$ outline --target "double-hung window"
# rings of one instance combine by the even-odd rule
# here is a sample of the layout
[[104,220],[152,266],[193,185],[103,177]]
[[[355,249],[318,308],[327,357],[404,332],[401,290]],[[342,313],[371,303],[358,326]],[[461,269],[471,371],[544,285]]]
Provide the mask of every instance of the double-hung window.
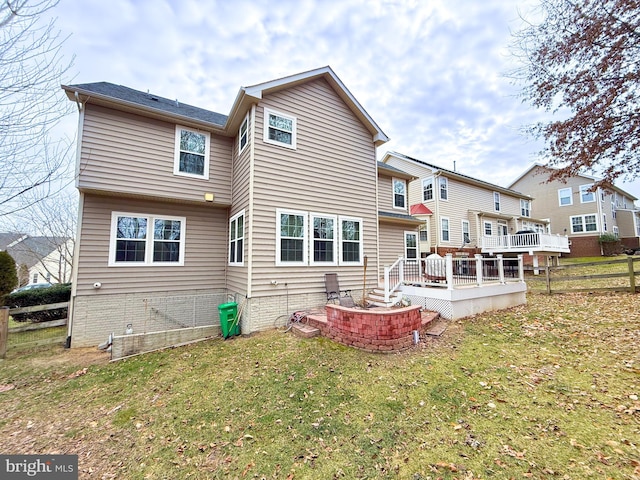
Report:
[[238,137],[239,135],[239,153],[242,153],[248,143],[249,129],[249,116],[247,115],[243,121],[240,127]]
[[498,212],[499,212],[501,208],[500,193],[498,192],[493,192],[494,206],[494,210]]
[[470,243],[470,224],[468,220],[462,220],[461,227],[462,225],[462,230],[463,242],[465,245],[469,243]]
[[278,145],[294,149],[296,148],[296,125],[297,121],[295,117],[264,108],[264,141],[271,144]]
[[329,215],[311,213],[310,217],[312,246],[312,253],[311,264],[318,264],[335,265],[337,260],[337,217]]
[[520,202],[521,211],[521,215],[524,217],[530,217],[530,211],[531,205],[529,200],[521,199]]
[[593,187],[593,184],[588,184],[586,185],[582,185],[578,188],[580,188],[580,193],[581,203],[587,203],[594,202],[595,200],[595,194],[593,191],[589,191],[590,188]]
[[416,261],[418,258],[417,232],[405,232],[405,257],[407,260]]
[[561,206],[565,206],[572,205],[572,189],[570,188],[563,188],[558,190],[559,205]]
[[184,245],[186,221],[184,217],[169,217],[112,212],[110,248],[108,266],[127,265],[184,265]]
[[180,126],[176,126],[174,161],[174,174],[177,175],[195,177],[205,179],[209,178],[210,135],[208,132],[201,132]]
[[406,189],[407,185],[405,180],[397,179],[393,179],[393,190],[394,202],[393,204],[394,208],[405,209],[406,211]]
[[441,240],[444,242],[449,242],[450,240],[450,234],[449,219],[447,218],[441,218]]
[[426,178],[422,180],[423,197],[423,201],[426,201],[433,200],[434,196],[433,195],[433,177],[429,177],[431,178]]
[[571,217],[571,229],[572,233],[596,232],[598,227],[597,226],[597,219],[595,214],[591,214],[587,215],[580,215]]
[[240,266],[244,265],[243,257],[244,249],[244,209],[242,211],[230,218],[229,253],[229,264],[232,265]]
[[277,214],[278,222],[276,252],[276,265],[305,265],[307,262],[307,225],[306,227],[307,216],[306,212],[282,210],[277,209]]
[[492,223],[488,221],[485,221],[484,224],[484,232],[485,236],[492,236]]
[[438,180],[439,185],[440,197],[443,201],[448,199],[448,181],[446,177],[439,177],[439,182]]
[[363,243],[362,220],[358,218],[340,217],[340,228],[341,250],[340,265],[361,265],[363,260]]

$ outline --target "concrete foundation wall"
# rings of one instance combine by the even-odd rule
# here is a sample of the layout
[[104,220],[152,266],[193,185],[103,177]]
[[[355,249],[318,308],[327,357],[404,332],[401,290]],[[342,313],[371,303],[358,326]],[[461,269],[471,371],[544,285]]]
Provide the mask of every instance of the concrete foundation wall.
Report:
[[[278,327],[285,326],[288,315],[296,311],[307,311],[310,309],[318,309],[323,310],[326,303],[326,294],[307,294],[285,295],[287,294],[264,297],[256,297],[245,300],[241,298],[238,301],[239,306],[242,310],[240,325],[241,334],[246,334]],[[246,303],[242,306],[243,301]]]

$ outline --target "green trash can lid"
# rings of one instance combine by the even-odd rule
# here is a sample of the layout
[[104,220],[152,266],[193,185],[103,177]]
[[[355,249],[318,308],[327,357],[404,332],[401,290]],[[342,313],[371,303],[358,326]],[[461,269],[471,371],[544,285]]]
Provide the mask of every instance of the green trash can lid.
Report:
[[224,303],[219,305],[218,308],[221,309],[225,309],[235,307],[237,307],[237,302],[227,302],[229,303]]

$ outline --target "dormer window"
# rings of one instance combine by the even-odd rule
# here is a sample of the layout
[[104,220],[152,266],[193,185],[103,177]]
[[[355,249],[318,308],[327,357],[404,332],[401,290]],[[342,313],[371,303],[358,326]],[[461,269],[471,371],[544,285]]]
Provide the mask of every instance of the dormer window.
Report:
[[209,179],[209,168],[210,134],[207,132],[201,132],[189,129],[185,127],[177,126],[175,140],[174,169],[174,175],[195,177],[205,179]]
[[294,149],[296,148],[296,118],[292,116],[273,111],[265,108],[264,131],[264,141],[271,144],[278,145]]

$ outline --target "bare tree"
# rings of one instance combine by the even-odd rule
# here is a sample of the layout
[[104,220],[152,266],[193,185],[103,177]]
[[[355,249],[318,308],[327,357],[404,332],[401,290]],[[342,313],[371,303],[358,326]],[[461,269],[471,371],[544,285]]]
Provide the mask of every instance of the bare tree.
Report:
[[554,120],[531,126],[530,132],[545,139],[546,145],[542,153],[548,165],[558,168],[551,176],[550,180],[564,180],[579,173],[592,172],[604,179],[598,185],[613,184],[616,179],[629,180],[636,178],[640,173],[640,0],[540,0],[540,22],[527,22],[527,26],[515,35],[515,52],[524,66],[514,74],[524,84],[523,97],[529,103],[553,113]]
[[55,19],[47,20],[47,16],[59,0],[3,0],[0,4],[0,156],[2,160],[2,173],[0,177],[0,216],[5,216],[25,208],[50,194],[61,187],[68,176],[71,142],[67,140],[52,141],[51,131],[71,107],[63,100],[60,86],[63,75],[70,69],[71,62],[65,63],[60,48],[64,40],[55,28]]

